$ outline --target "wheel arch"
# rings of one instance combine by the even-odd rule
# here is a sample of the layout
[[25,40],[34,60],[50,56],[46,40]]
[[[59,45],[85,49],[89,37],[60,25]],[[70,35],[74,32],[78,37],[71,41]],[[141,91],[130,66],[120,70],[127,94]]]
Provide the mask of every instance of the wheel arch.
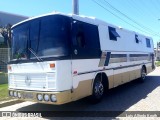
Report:
[[97,73],[96,73],[93,80],[92,81],[92,88],[93,90],[93,85],[95,80],[96,80],[97,77],[102,77],[102,81],[104,85],[106,91],[107,90],[109,89],[109,82],[108,77],[105,72],[99,72]]
[[145,64],[143,64],[141,69],[144,68],[146,73],[147,73],[147,69]]

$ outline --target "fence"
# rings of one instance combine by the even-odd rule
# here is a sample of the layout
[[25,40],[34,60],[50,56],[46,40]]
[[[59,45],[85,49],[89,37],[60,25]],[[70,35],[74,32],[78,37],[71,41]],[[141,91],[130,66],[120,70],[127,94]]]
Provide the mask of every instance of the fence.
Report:
[[6,73],[0,73],[0,84],[4,84],[8,83],[8,74]]
[[6,63],[8,62],[10,57],[9,58],[10,49],[8,48],[0,48],[0,72],[7,72],[7,64]]

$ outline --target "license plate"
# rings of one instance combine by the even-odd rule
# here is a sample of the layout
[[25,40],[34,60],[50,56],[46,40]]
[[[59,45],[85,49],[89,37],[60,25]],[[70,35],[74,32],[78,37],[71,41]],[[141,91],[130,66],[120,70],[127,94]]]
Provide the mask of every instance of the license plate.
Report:
[[23,98],[26,99],[33,99],[33,93],[29,93],[25,92],[27,93],[23,93]]

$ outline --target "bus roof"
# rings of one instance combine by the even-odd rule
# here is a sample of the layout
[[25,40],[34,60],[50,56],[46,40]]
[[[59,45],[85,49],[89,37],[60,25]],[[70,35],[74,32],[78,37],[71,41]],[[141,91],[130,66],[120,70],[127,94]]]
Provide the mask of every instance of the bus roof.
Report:
[[57,12],[53,12],[51,13],[45,14],[33,17],[31,17],[14,25],[11,27],[13,28],[19,25],[28,21],[36,19],[42,17],[53,15],[60,15],[68,17],[72,17],[74,19],[79,20],[83,22],[90,23],[88,24],[93,24],[98,26],[100,25],[104,26],[102,25],[106,26],[110,26],[114,27],[118,29],[123,29],[124,31],[133,32],[135,34],[141,35],[146,37],[150,38],[150,37],[143,34],[141,34],[137,32],[131,30],[125,29],[121,27],[116,26],[112,24],[106,22],[102,20],[98,19],[94,17],[90,17],[82,15],[69,14],[65,14]]

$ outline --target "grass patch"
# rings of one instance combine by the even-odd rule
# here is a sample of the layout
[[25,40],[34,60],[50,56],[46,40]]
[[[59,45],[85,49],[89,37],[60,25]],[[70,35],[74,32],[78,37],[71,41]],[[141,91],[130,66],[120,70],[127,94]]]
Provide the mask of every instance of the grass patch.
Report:
[[0,101],[10,100],[8,99],[10,99],[8,95],[8,84],[1,84],[0,87]]
[[1,72],[0,71],[0,75],[5,75],[5,73]]
[[156,66],[160,66],[160,61],[157,61],[155,62]]

